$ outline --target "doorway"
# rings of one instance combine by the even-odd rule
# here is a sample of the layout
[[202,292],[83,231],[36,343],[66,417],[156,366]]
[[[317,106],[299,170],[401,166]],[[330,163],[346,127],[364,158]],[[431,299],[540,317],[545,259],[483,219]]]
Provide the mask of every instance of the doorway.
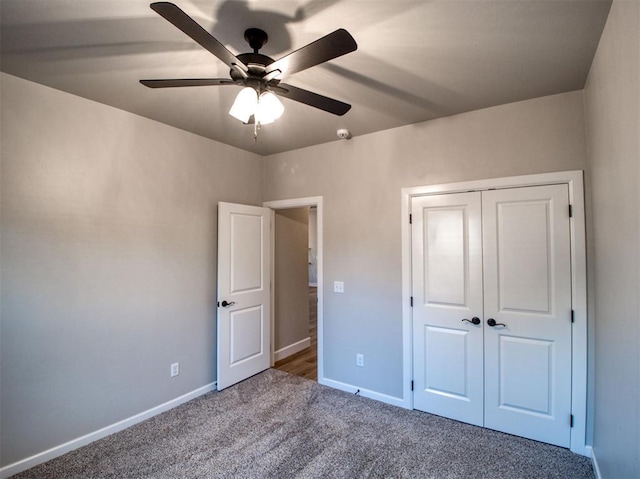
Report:
[[312,380],[317,381],[322,377],[322,206],[322,197],[312,197],[263,203],[272,210],[272,310],[272,367]]

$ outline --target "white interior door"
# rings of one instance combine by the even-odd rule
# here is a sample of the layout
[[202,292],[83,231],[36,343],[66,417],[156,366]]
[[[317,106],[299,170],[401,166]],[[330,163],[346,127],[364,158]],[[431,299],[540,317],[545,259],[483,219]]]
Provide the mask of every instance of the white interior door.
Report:
[[218,206],[218,304],[217,327],[217,389],[221,390],[258,373],[270,367],[270,221],[269,208],[234,204],[221,202]]
[[571,291],[570,232],[567,184],[416,197],[412,199],[412,256],[414,407],[427,412],[566,447],[570,446],[571,385]]
[[[570,446],[571,378],[571,286],[569,206],[567,185],[546,186],[487,191],[483,193],[483,228],[485,335],[485,426],[494,429],[566,447]],[[489,325],[490,318],[499,324],[493,327]]]
[[481,209],[480,192],[417,197],[412,200],[413,314],[414,375],[414,408],[477,425],[483,425],[483,377],[482,272]]

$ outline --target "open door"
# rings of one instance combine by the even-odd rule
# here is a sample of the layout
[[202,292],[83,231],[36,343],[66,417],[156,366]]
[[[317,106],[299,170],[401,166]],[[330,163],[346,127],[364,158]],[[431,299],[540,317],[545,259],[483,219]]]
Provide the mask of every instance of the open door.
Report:
[[217,389],[221,390],[252,376],[270,367],[271,360],[270,347],[270,216],[268,208],[243,205],[220,202],[218,206],[218,303],[217,326]]

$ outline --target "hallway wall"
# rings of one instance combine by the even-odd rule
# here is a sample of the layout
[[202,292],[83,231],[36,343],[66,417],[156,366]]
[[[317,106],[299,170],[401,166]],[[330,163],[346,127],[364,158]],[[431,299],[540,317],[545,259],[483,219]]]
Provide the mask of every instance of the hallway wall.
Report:
[[[308,273],[308,245],[309,211],[308,207],[275,210],[275,283],[274,288],[275,296],[275,341],[274,348],[276,352],[309,338]],[[276,360],[285,357],[280,355]]]

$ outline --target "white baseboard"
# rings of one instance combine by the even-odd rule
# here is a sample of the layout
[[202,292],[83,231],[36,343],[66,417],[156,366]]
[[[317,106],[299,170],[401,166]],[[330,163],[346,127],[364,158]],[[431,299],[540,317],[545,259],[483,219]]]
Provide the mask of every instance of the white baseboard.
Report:
[[42,463],[46,462],[69,452],[112,434],[125,429],[152,417],[171,409],[206,393],[216,389],[216,381],[200,388],[123,420],[62,444],[9,465],[0,468],[0,479],[4,479]]
[[592,446],[586,446],[586,448],[590,451],[590,455],[592,462],[593,469],[596,479],[600,479],[602,478],[596,456],[595,452]]
[[359,395],[365,397],[396,406],[404,408],[407,408],[405,401],[401,398],[394,397],[373,391],[337,381],[325,378],[320,378],[318,382],[321,384],[340,390],[356,394],[359,389]]
[[274,352],[274,361],[278,361],[292,355],[309,347],[310,345],[310,338],[308,337],[306,338]]

